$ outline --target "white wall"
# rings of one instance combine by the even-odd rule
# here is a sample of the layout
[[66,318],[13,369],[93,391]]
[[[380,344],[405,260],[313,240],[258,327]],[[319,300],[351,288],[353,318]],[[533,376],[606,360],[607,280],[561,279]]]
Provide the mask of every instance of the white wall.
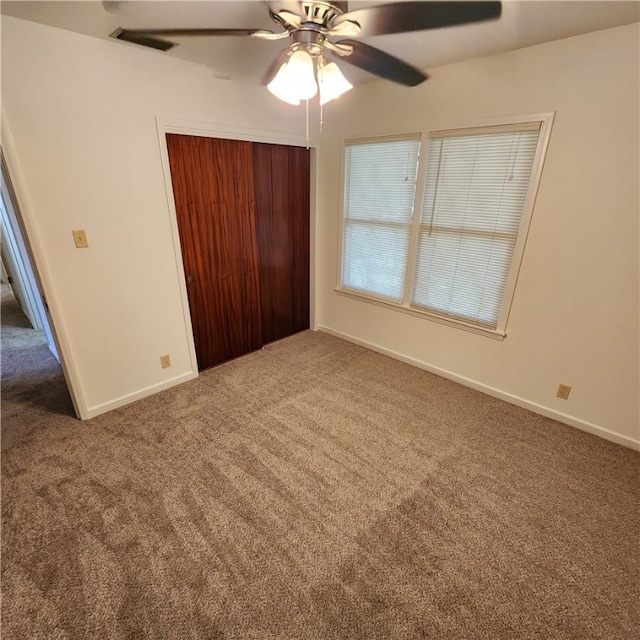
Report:
[[[636,24],[430,70],[431,78],[418,88],[408,89],[380,81],[365,85],[344,97],[338,117],[327,117],[320,155],[318,227],[318,263],[323,265],[317,284],[320,327],[586,430],[633,447],[639,444],[639,268],[638,264],[639,174],[639,38]],[[454,126],[482,118],[557,111],[505,341],[500,341],[342,296],[333,291],[337,280],[341,150],[343,137]],[[555,398],[555,392],[560,381],[573,387],[569,401]]]
[[[176,265],[170,208],[165,191],[156,117],[223,125],[226,129],[258,130],[274,140],[288,141],[297,130],[304,139],[303,111],[272,99],[260,85],[219,80],[205,68],[119,42],[104,41],[4,16],[2,20],[2,81],[3,141],[25,221],[58,335],[65,369],[75,391],[75,404],[82,417],[92,416],[196,375],[189,322],[184,313],[183,280]],[[86,229],[90,248],[75,249],[71,230]],[[158,356],[167,353],[171,355],[172,368],[162,370]]]

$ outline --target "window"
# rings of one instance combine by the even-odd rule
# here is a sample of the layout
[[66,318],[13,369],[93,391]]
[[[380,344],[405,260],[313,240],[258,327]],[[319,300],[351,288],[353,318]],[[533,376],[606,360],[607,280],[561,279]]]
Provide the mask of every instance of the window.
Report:
[[422,154],[420,137],[370,139],[362,141],[347,141],[345,149],[341,290],[439,320],[503,337],[551,123],[551,115],[488,127],[430,132]]
[[372,294],[401,303],[404,296],[407,260],[414,206],[420,144],[419,137],[408,139],[353,143],[346,147],[344,206],[344,242],[342,280],[343,286],[353,290]]

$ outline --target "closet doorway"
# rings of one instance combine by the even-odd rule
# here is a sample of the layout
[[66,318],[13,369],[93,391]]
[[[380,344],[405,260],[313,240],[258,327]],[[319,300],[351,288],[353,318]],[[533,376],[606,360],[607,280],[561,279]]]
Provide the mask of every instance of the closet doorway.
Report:
[[202,370],[260,348],[265,344],[309,328],[309,230],[310,208],[310,151],[302,147],[174,134],[166,134],[167,148],[198,368]]

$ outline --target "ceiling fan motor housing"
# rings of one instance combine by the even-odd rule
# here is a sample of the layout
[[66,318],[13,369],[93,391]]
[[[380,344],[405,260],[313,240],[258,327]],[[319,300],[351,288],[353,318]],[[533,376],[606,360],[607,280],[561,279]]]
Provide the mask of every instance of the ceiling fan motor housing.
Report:
[[326,38],[324,34],[313,29],[302,28],[304,29],[297,29],[291,33],[291,38],[293,42],[290,50],[294,51],[299,49],[303,49],[312,56],[318,56],[322,54]]
[[334,19],[348,10],[347,2],[335,2],[313,1],[309,2],[304,0],[300,3],[302,12],[306,15],[306,21],[326,26],[330,25]]
[[302,10],[306,14],[308,22],[316,22],[319,24],[330,25],[333,20],[347,11],[348,9],[346,2],[323,2],[301,2]]
[[[347,2],[326,2],[322,0],[310,1],[305,0],[299,3],[298,10],[293,13],[289,4],[276,2],[270,3],[269,11],[273,20],[287,29],[298,27],[299,28],[301,24],[310,27],[317,25],[317,27],[329,28],[334,20],[347,11]],[[288,21],[295,17],[295,21]]]
[[335,19],[348,10],[347,2],[326,2],[321,0],[311,1],[302,0],[299,4],[299,11],[296,15],[296,23],[289,22],[288,16],[293,17],[287,9],[276,12],[277,3],[270,12],[274,21],[280,24],[288,30],[293,43],[291,47],[292,51],[303,49],[312,56],[318,56],[322,55],[327,36],[327,30]]

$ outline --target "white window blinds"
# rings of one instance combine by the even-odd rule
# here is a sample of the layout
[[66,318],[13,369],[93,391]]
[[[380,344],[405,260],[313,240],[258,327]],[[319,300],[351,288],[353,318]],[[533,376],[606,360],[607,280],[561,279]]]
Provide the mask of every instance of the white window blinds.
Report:
[[421,152],[422,134],[346,141],[345,148],[343,217],[340,291],[452,325],[503,338],[516,282],[554,114],[541,114],[533,117],[511,118],[505,123],[430,132]]
[[538,142],[539,126],[496,133],[483,133],[434,137],[429,140],[425,181],[415,270],[411,301],[412,306],[491,328],[497,327],[523,210],[527,195]]
[[342,282],[344,288],[367,293],[379,297],[401,302],[404,294],[407,263],[416,187],[420,141],[417,136],[411,139],[393,139],[347,144],[345,151]]

